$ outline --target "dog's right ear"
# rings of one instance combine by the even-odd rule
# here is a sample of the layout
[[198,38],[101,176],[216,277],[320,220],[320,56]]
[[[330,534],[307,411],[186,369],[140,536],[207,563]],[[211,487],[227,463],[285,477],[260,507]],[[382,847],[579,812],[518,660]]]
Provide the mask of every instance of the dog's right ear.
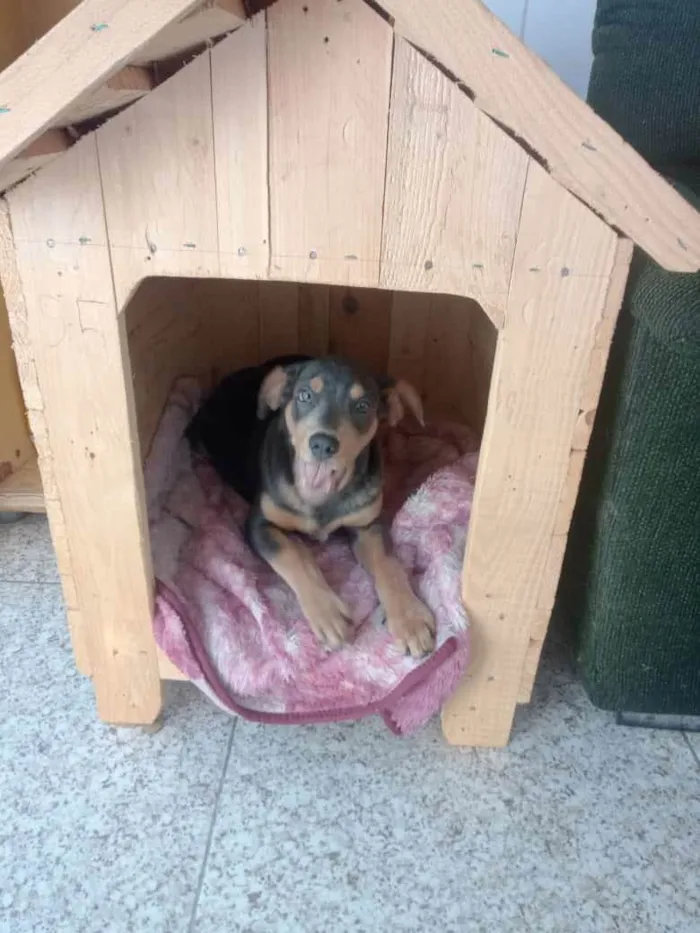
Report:
[[277,366],[269,372],[263,381],[258,395],[257,408],[257,415],[259,419],[264,419],[272,412],[278,410],[289,402],[292,396],[293,388],[302,364],[291,364],[286,366]]

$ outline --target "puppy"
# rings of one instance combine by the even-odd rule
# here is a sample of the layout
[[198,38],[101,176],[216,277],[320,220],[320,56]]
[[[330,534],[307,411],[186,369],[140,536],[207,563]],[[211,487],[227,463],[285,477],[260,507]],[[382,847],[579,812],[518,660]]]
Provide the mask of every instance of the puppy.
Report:
[[313,359],[299,356],[282,358],[234,374],[224,381],[198,412],[187,431],[191,444],[204,449],[222,478],[251,503],[246,529],[249,545],[290,585],[316,637],[329,648],[339,648],[350,636],[349,610],[327,584],[299,534],[321,540],[342,529],[350,536],[357,557],[373,577],[390,632],[399,648],[418,658],[434,648],[435,621],[429,609],[415,596],[402,566],[391,553],[389,539],[382,522],[382,475],[377,433],[380,419],[385,416],[392,426],[400,422],[406,407],[423,423],[422,406],[417,392],[404,381],[376,378],[355,365],[336,358]]

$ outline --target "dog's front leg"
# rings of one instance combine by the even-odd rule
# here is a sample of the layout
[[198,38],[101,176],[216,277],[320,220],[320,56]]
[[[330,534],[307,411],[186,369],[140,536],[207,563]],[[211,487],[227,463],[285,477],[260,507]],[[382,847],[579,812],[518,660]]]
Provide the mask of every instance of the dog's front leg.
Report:
[[301,542],[292,538],[257,513],[252,516],[248,525],[248,538],[251,546],[277,573],[292,589],[312,630],[321,643],[332,649],[340,648],[348,639],[350,614],[344,603],[333,591],[323,577],[310,552]]
[[356,555],[362,564],[374,578],[377,594],[386,614],[387,626],[399,648],[415,657],[419,657],[433,650],[435,643],[435,620],[431,611],[414,594],[404,568],[390,551],[388,539],[384,529],[378,521],[365,528],[351,529]]

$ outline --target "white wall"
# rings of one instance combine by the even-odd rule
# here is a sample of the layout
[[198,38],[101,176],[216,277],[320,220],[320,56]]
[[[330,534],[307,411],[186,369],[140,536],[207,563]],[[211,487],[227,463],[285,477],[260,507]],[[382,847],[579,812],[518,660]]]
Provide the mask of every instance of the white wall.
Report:
[[563,80],[582,97],[586,95],[592,59],[591,37],[596,0],[485,0],[488,7],[502,19],[514,33],[524,39],[525,43],[546,61]]

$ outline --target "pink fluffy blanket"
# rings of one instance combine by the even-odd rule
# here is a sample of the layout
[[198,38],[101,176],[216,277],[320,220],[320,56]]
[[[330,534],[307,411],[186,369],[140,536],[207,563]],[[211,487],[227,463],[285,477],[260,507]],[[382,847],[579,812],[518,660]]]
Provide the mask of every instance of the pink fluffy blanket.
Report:
[[181,379],[175,386],[164,411],[147,460],[145,474],[150,528],[157,584],[154,626],[157,643],[172,662],[217,704],[228,711],[256,721],[275,723],[304,723],[357,718],[378,712],[393,731],[402,734],[417,729],[436,713],[465,670],[469,656],[468,623],[460,600],[460,578],[477,461],[476,442],[469,430],[454,424],[434,424],[424,429],[402,425],[383,434],[381,441],[385,466],[386,505],[395,552],[408,571],[416,592],[433,611],[438,624],[436,651],[426,659],[415,660],[396,651],[385,628],[371,577],[359,565],[342,535],[311,546],[323,574],[353,612],[354,637],[350,645],[330,654],[316,642],[290,589],[246,546],[242,532],[247,505],[220,481],[209,464],[193,457],[183,433],[200,400],[200,389],[193,380]]

